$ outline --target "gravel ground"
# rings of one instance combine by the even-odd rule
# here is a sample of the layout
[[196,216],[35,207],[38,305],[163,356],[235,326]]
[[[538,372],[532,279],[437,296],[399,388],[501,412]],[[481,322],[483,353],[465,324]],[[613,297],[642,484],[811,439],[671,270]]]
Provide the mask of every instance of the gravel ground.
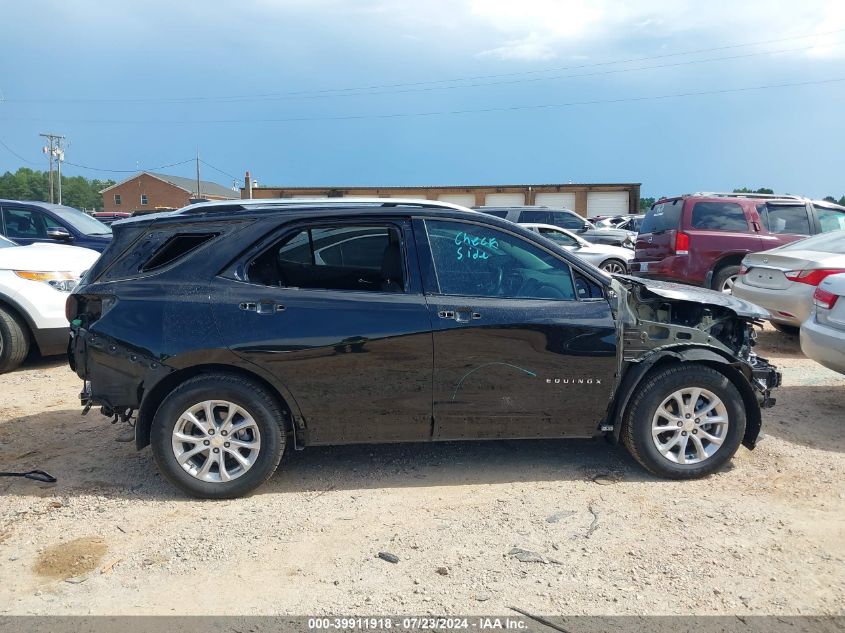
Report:
[[[764,413],[764,439],[753,453],[742,448],[728,469],[703,481],[680,483],[659,480],[645,473],[623,450],[600,441],[515,441],[317,448],[287,454],[278,473],[251,498],[206,503],[181,497],[157,475],[150,452],[115,440],[120,430],[96,413],[81,418],[76,396],[81,384],[60,360],[31,362],[18,372],[0,376],[0,470],[45,469],[60,478],[56,485],[0,478],[0,614],[376,614],[380,613],[507,614],[511,605],[536,613],[595,614],[842,614],[845,594],[845,434],[845,378],[802,357],[795,338],[766,329],[757,351],[781,367],[785,376],[776,407]],[[396,556],[398,563],[379,558],[379,551]]]

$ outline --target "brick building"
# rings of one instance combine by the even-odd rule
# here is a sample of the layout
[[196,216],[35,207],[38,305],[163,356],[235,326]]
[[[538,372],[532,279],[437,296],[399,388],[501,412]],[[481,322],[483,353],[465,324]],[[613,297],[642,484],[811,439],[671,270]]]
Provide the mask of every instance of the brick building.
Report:
[[450,202],[467,206],[512,206],[535,205],[571,209],[586,217],[601,215],[639,213],[640,183],[572,184],[439,186],[343,187],[293,187],[251,186],[248,176],[240,193],[243,198],[318,198],[383,197],[419,198]]
[[237,191],[212,182],[199,180],[199,192],[196,179],[167,175],[149,172],[141,172],[101,191],[103,198],[103,209],[107,212],[154,212],[158,210],[175,209],[180,208],[200,199],[211,200],[237,199],[240,197]]

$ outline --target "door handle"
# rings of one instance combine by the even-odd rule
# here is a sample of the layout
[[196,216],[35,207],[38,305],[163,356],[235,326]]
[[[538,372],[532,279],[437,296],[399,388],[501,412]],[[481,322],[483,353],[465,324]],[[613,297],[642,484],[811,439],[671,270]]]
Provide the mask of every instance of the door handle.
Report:
[[256,312],[258,314],[273,314],[284,311],[286,309],[284,305],[269,301],[261,301],[257,302],[243,302],[238,305],[239,309],[246,311]]
[[438,318],[448,319],[452,319],[458,322],[466,322],[473,320],[481,319],[482,317],[480,313],[474,311],[468,307],[460,308],[454,311],[448,310],[438,311]]

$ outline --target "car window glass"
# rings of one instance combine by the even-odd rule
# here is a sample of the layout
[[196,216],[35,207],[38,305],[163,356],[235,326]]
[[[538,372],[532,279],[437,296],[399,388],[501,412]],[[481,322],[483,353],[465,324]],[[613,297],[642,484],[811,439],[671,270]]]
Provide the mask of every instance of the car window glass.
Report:
[[680,221],[683,204],[683,199],[674,200],[658,203],[652,206],[646,214],[640,228],[640,233],[657,233],[674,229],[678,229]]
[[306,228],[289,235],[251,261],[247,268],[247,278],[254,283],[301,288],[387,292],[403,292],[405,287],[403,257],[400,231],[397,227],[381,226],[339,226]]
[[554,211],[552,214],[552,219],[551,223],[562,228],[571,229],[583,229],[586,220],[576,214],[558,211]]
[[484,210],[483,213],[497,217],[502,218],[506,218],[508,214],[508,210]]
[[742,206],[736,203],[728,202],[713,202],[704,201],[693,204],[691,223],[692,228],[710,230],[733,231],[748,231],[748,226]]
[[845,212],[835,209],[817,206],[813,206],[820,224],[821,231],[823,233],[845,229]]
[[447,295],[534,299],[574,300],[575,292],[570,267],[536,246],[520,238],[487,226],[427,219],[426,226],[440,293]]
[[573,246],[577,245],[577,240],[563,232],[548,228],[539,227],[538,232],[542,235],[562,245],[569,246]]
[[5,208],[4,211],[6,234],[10,238],[24,238],[37,239],[46,237],[46,230],[43,214],[33,210],[25,209]]
[[540,223],[551,224],[551,213],[547,210],[530,209],[521,211],[517,222],[526,223]]
[[762,210],[761,217],[764,226],[771,234],[795,234],[810,235],[810,226],[806,208],[803,204],[797,205],[780,205],[767,204],[758,206],[758,212]]

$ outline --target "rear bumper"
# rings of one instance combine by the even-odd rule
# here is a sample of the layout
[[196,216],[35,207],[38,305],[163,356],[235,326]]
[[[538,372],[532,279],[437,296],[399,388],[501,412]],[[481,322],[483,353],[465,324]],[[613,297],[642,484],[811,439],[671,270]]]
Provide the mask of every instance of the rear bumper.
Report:
[[807,357],[834,371],[845,374],[845,332],[820,324],[813,318],[809,318],[801,325],[800,336],[800,343],[802,351]]
[[794,284],[796,285],[806,286],[806,289],[792,287],[788,290],[781,290],[762,288],[745,284],[740,276],[734,285],[733,294],[742,299],[749,301],[766,309],[771,313],[770,321],[798,327],[809,317],[812,307],[812,297],[815,287],[804,284]]
[[642,261],[635,258],[629,264],[630,274],[640,277],[677,283],[682,283],[700,286],[704,284],[705,278],[690,270],[690,260],[688,255],[679,255],[666,257],[657,261]]

